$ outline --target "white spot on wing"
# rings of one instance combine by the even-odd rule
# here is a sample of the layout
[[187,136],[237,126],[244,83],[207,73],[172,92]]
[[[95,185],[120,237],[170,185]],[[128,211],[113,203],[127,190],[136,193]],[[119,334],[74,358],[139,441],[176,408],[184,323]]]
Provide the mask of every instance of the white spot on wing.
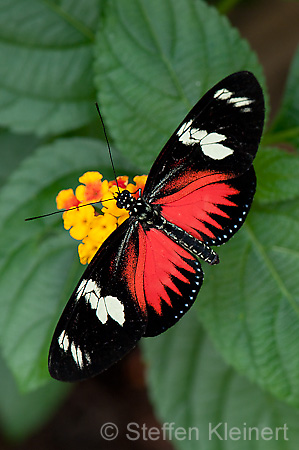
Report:
[[98,296],[100,296],[100,289],[97,283],[94,281],[90,279],[89,279],[86,286],[85,291],[86,292],[93,292]]
[[203,147],[203,153],[211,158],[215,160],[219,160],[223,159],[232,154],[233,154],[233,150],[221,144],[215,143],[217,144],[210,144],[207,146]]
[[98,303],[96,309],[96,314],[99,320],[104,324],[108,321],[108,315],[122,326],[125,320],[124,309],[123,304],[115,297],[111,296],[102,297],[98,299]]
[[104,324],[107,322],[108,318],[107,308],[106,307],[104,298],[100,298],[98,304],[97,311],[96,309],[96,314],[99,320]]
[[207,132],[206,131],[191,127],[193,121],[191,120],[182,125],[177,133],[178,137],[179,137],[179,141],[186,145],[193,145],[200,142],[202,138],[206,136]]
[[242,112],[250,112],[252,108],[244,108],[242,107],[247,106],[254,102],[254,99],[251,99],[247,97],[234,97],[233,93],[224,88],[219,90],[214,94],[214,98],[217,99],[223,100],[232,105],[239,108],[243,108]]
[[189,143],[191,144],[199,142],[205,137],[207,133],[206,131],[194,128],[193,127],[190,131],[190,141]]
[[77,358],[79,367],[82,368],[83,366],[83,359],[82,352],[79,346],[77,348]]
[[[226,139],[226,136],[215,132],[209,133],[205,130],[201,130],[196,128],[190,128],[192,121],[189,121],[181,127],[178,133],[180,141],[187,145],[200,144],[203,154],[215,160],[220,160],[234,153],[234,151],[231,148],[219,143]],[[225,95],[229,95],[226,92]]]
[[109,316],[115,321],[119,323],[122,326],[125,321],[124,306],[116,297],[110,296],[102,297],[100,288],[96,282],[92,280],[84,280],[80,285],[78,289],[78,295],[84,296],[86,301],[90,304],[91,308],[95,311],[97,317],[102,324],[105,324],[107,321]]
[[[180,141],[184,143],[186,143],[183,141],[187,140],[188,142],[188,137],[190,133],[189,127],[190,129],[192,122],[192,120],[190,120],[190,121],[183,124],[180,128],[177,133],[177,137],[178,136]],[[187,143],[186,145],[188,145]]]
[[83,294],[85,286],[87,282],[87,280],[83,279],[80,284],[77,290],[77,292],[76,299],[79,300],[79,299]]
[[233,93],[224,88],[219,90],[214,94],[214,98],[217,99],[226,100],[232,97]]
[[76,347],[76,346],[73,341],[71,344],[71,352],[74,360],[78,367],[79,366],[81,369],[83,366],[83,357],[82,352],[79,346]]
[[76,347],[73,341],[71,344],[71,352],[74,360],[78,365],[77,356]]
[[96,309],[98,307],[99,297],[93,292],[92,292],[88,294],[88,299],[86,295],[86,300],[89,301],[90,304],[92,309]]
[[205,136],[200,143],[204,154],[215,160],[221,160],[235,152],[230,148],[219,143],[220,142],[226,139],[226,136],[221,134],[215,133],[210,133]]
[[217,143],[222,141],[226,139],[226,136],[222,134],[217,134],[219,133],[213,132],[208,134],[205,131],[206,135],[201,141],[201,145],[204,145]]
[[237,107],[241,107],[250,105],[255,100],[250,99],[246,97],[235,97],[230,99],[227,101]]
[[69,340],[67,335],[65,331],[66,330],[63,330],[58,339],[58,343],[61,349],[65,351],[67,351],[69,347]]
[[121,325],[123,325],[124,321],[125,321],[124,308],[123,304],[115,297],[111,296],[106,296],[105,298],[105,302],[107,309],[109,315],[116,321]]

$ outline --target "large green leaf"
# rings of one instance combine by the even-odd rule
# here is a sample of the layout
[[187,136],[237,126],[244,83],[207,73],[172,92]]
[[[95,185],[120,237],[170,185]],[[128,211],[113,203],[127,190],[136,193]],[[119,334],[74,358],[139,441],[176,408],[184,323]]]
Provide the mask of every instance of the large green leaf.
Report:
[[[179,450],[276,450],[297,450],[299,435],[299,412],[277,400],[240,376],[230,367],[226,365],[203,331],[195,316],[195,311],[191,310],[175,327],[159,337],[144,340],[145,359],[149,376],[150,395],[160,419],[165,425],[173,423],[172,441]],[[241,430],[238,440],[225,439],[224,430],[227,422],[228,430],[235,426]],[[262,430],[268,426],[273,432],[272,440],[267,440],[262,438]],[[256,431],[249,437],[249,427],[257,427],[259,439],[256,439]],[[276,427],[283,427],[286,423],[286,432],[278,429],[276,441]],[[216,430],[223,440],[218,437],[216,433],[208,432],[220,424]],[[178,440],[175,439],[175,430],[178,430]],[[247,430],[247,438],[244,438],[244,429]],[[238,437],[235,430],[234,438]],[[270,434],[264,434],[269,439]]]
[[98,96],[107,126],[119,149],[129,156],[144,169],[148,169],[159,150],[184,116],[206,90],[222,78],[232,72],[244,69],[251,70],[262,80],[261,68],[254,53],[250,49],[246,41],[242,40],[237,31],[230,26],[226,18],[200,0],[129,0],[111,0],[106,4],[105,15],[98,31],[95,57],[96,61],[95,71]]
[[[299,287],[298,283],[299,261],[299,187],[295,196],[294,188],[296,180],[290,180],[290,196],[288,201],[274,201],[262,205],[256,200],[242,230],[224,248],[219,249],[221,263],[216,267],[205,267],[206,279],[196,305],[201,319],[224,357],[240,371],[277,396],[295,406],[299,406]],[[288,174],[293,173],[294,162],[298,167],[298,156],[296,161],[293,156],[285,154],[281,159],[284,173]],[[285,180],[281,178],[275,186],[274,192],[279,192],[279,183],[281,182],[283,192],[287,192]],[[258,180],[267,175],[267,167],[261,163]],[[264,198],[258,192],[257,199]]]
[[[87,170],[97,169],[110,178],[112,173],[106,145],[96,140],[73,138],[58,141],[39,149],[35,154],[25,160],[13,174],[0,193],[0,340],[6,362],[14,374],[21,389],[33,389],[48,378],[46,361],[48,345],[54,325],[63,306],[75,284],[79,275],[83,268],[79,266],[76,247],[76,243],[63,228],[60,215],[30,222],[24,222],[25,217],[36,215],[55,210],[55,197],[60,189],[76,185],[78,176]],[[118,169],[120,159],[114,151],[115,164]]]
[[95,97],[92,76],[92,54],[94,30],[98,22],[100,4],[99,0],[65,0],[61,1],[41,0],[0,0],[0,124],[18,132],[33,132],[39,135],[52,133],[57,134],[84,125],[94,118],[93,102]]

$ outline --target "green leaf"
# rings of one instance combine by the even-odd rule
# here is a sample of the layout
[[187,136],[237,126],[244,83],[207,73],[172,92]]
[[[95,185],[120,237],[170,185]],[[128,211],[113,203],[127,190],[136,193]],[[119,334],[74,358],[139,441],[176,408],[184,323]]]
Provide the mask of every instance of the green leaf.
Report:
[[237,31],[230,26],[226,18],[222,16],[212,7],[207,6],[203,1],[183,0],[132,0],[128,3],[121,0],[112,0],[106,3],[105,16],[97,33],[95,60],[95,81],[103,114],[110,133],[119,149],[144,169],[148,169],[158,152],[185,115],[204,93],[214,84],[225,76],[235,71],[245,69],[253,71],[259,79],[263,80],[260,66],[255,55],[250,49],[246,41],[242,40]]
[[30,132],[40,135],[49,134],[58,134],[81,126],[91,121],[95,114],[93,105],[95,96],[92,78],[92,58],[94,30],[99,18],[100,4],[98,0],[91,0],[87,3],[83,0],[64,0],[60,2],[47,0],[40,1],[26,0],[26,8],[23,0],[0,0],[0,74],[0,124],[14,131],[25,133]]
[[258,175],[258,187],[255,199],[256,200],[261,203],[268,202],[273,202],[293,199],[298,198],[299,192],[298,182],[299,164],[299,160],[298,155],[288,153],[275,148],[268,148],[260,147],[254,162],[254,166]]
[[2,433],[11,441],[18,441],[22,440],[41,427],[55,411],[69,390],[69,386],[51,380],[47,386],[39,389],[32,393],[25,394],[21,394],[18,390],[14,380],[1,357],[0,357],[0,376],[1,380],[0,387],[0,394],[1,398],[0,407],[0,425]]
[[5,181],[13,170],[15,170],[19,163],[29,155],[36,148],[38,144],[38,140],[34,136],[28,135],[14,135],[10,133],[5,130],[1,130],[0,133],[1,162],[0,169],[0,186],[4,185]]
[[298,196],[292,200],[261,205],[256,201],[242,229],[224,248],[219,249],[221,263],[216,267],[205,267],[205,282],[196,305],[201,319],[217,347],[226,360],[243,373],[276,396],[295,406],[299,407],[299,355],[298,351],[299,331],[299,290],[298,283],[299,261],[299,205]]
[[[41,148],[33,155],[25,160],[12,175],[0,193],[0,340],[6,362],[14,374],[20,388],[24,391],[36,388],[48,379],[47,364],[46,360],[49,343],[54,326],[63,307],[83,270],[78,261],[77,250],[77,242],[73,240],[63,228],[60,215],[25,223],[24,218],[56,210],[55,197],[60,189],[71,187],[78,184],[78,177],[88,170],[99,170],[110,178],[112,174],[111,165],[105,143],[96,140],[75,138],[61,140]],[[117,171],[121,160],[114,151],[114,157]]]
[[[143,344],[148,373],[150,395],[160,418],[166,425],[174,422],[174,429],[172,433],[172,442],[176,448],[184,450],[249,450],[297,450],[299,435],[299,412],[275,399],[239,375],[230,367],[226,365],[203,331],[195,317],[194,311],[191,310],[176,326],[157,338],[146,339]],[[238,427],[242,434],[239,440],[224,439],[225,422],[229,428]],[[274,432],[273,439],[266,441],[260,436],[264,427],[270,427]],[[244,439],[244,429],[248,429],[255,426],[259,432],[259,441],[255,437],[254,431],[251,438]],[[217,430],[223,440],[219,439],[214,432],[209,436],[209,431],[219,424],[223,423]],[[278,440],[275,439],[276,427],[283,427],[285,423],[287,427],[285,436],[283,430],[278,430]],[[178,434],[179,440],[175,440],[175,430],[182,427],[186,434]],[[190,429],[190,438],[187,437]]]
[[271,129],[268,135],[265,136],[265,143],[275,143],[284,142],[289,143],[295,146],[295,148],[299,149],[299,47],[296,53],[289,73],[284,95],[279,113],[272,128]]

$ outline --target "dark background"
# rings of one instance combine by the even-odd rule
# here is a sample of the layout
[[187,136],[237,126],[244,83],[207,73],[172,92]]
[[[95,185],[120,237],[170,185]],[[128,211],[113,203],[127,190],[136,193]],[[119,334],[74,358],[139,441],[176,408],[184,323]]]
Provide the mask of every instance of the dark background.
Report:
[[[40,430],[24,442],[13,445],[0,438],[0,449],[37,450],[64,450],[68,448],[75,450],[85,448],[91,450],[98,449],[169,450],[173,448],[172,444],[161,439],[157,440],[145,440],[129,441],[125,436],[127,424],[131,422],[136,422],[141,425],[145,423],[148,427],[159,426],[159,422],[155,416],[147,394],[146,385],[146,376],[139,352],[137,348],[123,360],[103,374],[95,378],[79,384],[74,387],[69,396],[53,418]],[[299,2],[279,0],[258,0],[241,3],[230,12],[229,18],[232,23],[248,41],[257,54],[264,69],[270,97],[270,122],[278,110],[290,65],[299,40]],[[119,427],[119,435],[117,439],[109,442],[102,439],[100,435],[100,428],[102,424],[108,422],[113,422]]]

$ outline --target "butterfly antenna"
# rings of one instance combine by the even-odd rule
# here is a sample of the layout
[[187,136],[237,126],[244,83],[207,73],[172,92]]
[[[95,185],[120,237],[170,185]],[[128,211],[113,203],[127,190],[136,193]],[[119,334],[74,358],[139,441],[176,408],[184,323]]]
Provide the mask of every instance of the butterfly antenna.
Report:
[[60,214],[68,211],[77,209],[81,208],[85,206],[94,205],[98,203],[102,203],[108,201],[114,200],[114,198],[112,198],[110,199],[102,200],[95,202],[88,203],[83,205],[74,206],[66,209],[63,209],[49,213],[37,216],[26,218],[25,221],[29,221],[46,217],[51,216],[56,214]]
[[104,133],[108,148],[110,158],[114,175],[115,180],[116,182],[117,188],[120,194],[120,191],[116,175],[116,173],[112,157],[112,154],[111,149],[106,131],[104,123],[99,107],[98,103],[96,101],[95,105],[101,121],[103,128]]

